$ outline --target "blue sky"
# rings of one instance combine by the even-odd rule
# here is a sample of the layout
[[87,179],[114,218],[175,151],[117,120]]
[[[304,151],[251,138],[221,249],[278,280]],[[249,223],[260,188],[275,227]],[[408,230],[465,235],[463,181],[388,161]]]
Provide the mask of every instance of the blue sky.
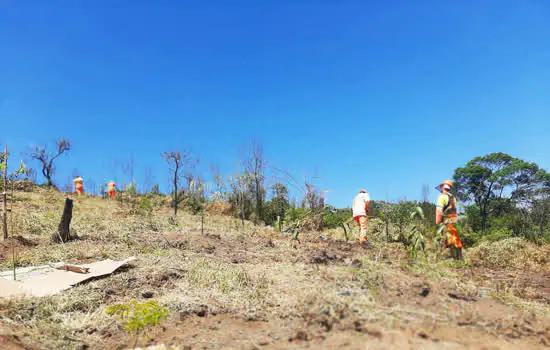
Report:
[[167,170],[159,153],[188,146],[202,159],[198,170],[208,177],[210,164],[217,163],[226,175],[238,171],[239,150],[254,138],[261,140],[267,160],[300,178],[316,175],[331,204],[346,207],[359,189],[365,187],[374,199],[420,199],[422,184],[432,187],[475,156],[501,151],[550,168],[550,2],[542,1],[286,1],[28,1],[0,0],[0,143],[8,143],[16,159],[32,147],[66,135],[75,144],[71,154],[59,160],[56,181],[62,185],[76,168],[85,179],[99,183],[112,178],[122,181],[122,173],[117,164],[134,157],[136,181],[141,182],[148,167],[161,185],[167,182]]

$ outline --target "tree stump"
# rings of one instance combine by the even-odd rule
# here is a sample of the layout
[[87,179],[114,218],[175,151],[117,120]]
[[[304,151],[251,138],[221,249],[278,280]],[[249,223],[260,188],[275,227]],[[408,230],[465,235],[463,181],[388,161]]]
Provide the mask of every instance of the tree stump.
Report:
[[52,235],[52,240],[57,243],[62,243],[70,241],[72,238],[70,232],[70,224],[72,219],[73,201],[72,199],[66,198],[65,203],[63,214],[60,222],[58,227],[58,231]]

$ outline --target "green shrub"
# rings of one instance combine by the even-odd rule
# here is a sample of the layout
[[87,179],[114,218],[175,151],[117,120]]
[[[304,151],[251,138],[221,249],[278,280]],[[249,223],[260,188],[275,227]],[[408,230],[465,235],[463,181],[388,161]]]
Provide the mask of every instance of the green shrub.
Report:
[[494,242],[513,237],[513,232],[511,229],[507,228],[497,228],[495,229],[491,229],[488,234],[483,236],[482,239],[483,241]]
[[480,242],[482,241],[482,236],[480,233],[474,232],[463,232],[461,236],[460,235],[461,243],[462,241],[464,247],[467,248],[475,246]]
[[323,219],[323,226],[330,229],[339,228],[343,223],[352,218],[352,214],[351,210],[347,208],[343,209],[337,209],[331,206],[327,206],[324,211],[322,219]]
[[478,232],[463,232],[460,237],[464,247],[468,248],[476,246],[484,242],[495,242],[499,241],[513,237],[513,230],[506,228],[496,228],[491,230],[485,235]]

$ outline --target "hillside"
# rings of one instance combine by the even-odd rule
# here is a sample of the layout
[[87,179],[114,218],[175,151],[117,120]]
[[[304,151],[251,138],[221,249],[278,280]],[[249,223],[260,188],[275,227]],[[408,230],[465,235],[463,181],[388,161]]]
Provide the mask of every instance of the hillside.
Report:
[[[124,330],[121,320],[106,313],[109,306],[154,300],[168,310],[168,317],[139,336],[137,345],[143,347],[158,345],[176,349],[225,348],[245,349],[322,348],[417,349],[540,349],[550,347],[550,246],[537,246],[518,238],[485,244],[465,250],[465,263],[447,260],[432,247],[412,265],[401,243],[385,243],[383,233],[369,232],[374,247],[369,250],[360,248],[355,237],[346,243],[340,230],[325,231],[323,240],[318,232],[300,233],[300,243],[270,227],[258,226],[219,214],[207,213],[201,233],[201,217],[182,211],[175,220],[169,207],[157,206],[149,213],[98,198],[85,198],[75,203],[72,227],[79,239],[63,244],[50,243],[50,235],[56,230],[63,208],[64,194],[38,189],[33,192],[16,192],[14,209],[8,220],[13,233],[18,266],[32,266],[58,262],[81,264],[106,259],[121,260],[134,255],[137,259],[109,276],[87,282],[54,296],[13,300],[0,299],[0,349],[131,349],[136,338]],[[11,245],[9,240],[0,243],[0,270],[9,270],[12,263]]]

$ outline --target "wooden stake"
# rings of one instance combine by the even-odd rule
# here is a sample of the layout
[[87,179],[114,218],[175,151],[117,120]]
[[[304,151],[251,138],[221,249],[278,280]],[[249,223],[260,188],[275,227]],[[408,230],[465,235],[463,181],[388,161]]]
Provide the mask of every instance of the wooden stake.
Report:
[[7,184],[8,152],[8,148],[6,144],[4,152],[4,164],[3,183],[4,187],[3,196],[3,232],[4,240],[8,239],[8,235],[7,214],[8,210],[7,209]]

